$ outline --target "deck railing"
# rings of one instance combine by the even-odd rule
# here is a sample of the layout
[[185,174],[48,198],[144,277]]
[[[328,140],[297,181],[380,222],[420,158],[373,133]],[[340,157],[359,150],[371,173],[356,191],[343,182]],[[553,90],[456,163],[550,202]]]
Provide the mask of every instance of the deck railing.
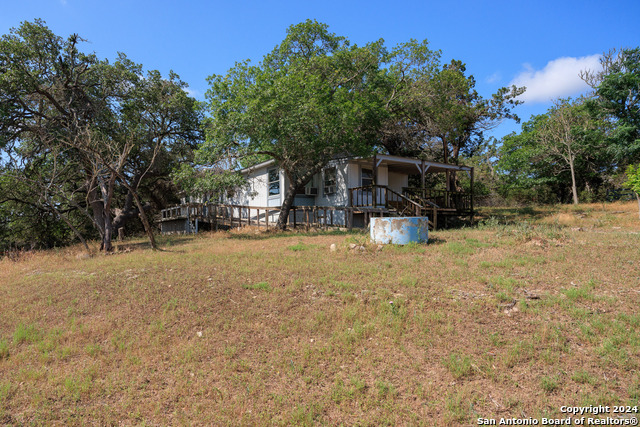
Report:
[[[177,220],[186,220],[190,222],[198,220],[212,225],[215,230],[220,226],[241,227],[239,226],[275,227],[281,211],[281,207],[269,207],[223,204],[209,204],[191,203],[186,205],[175,206],[162,210],[159,218],[160,222],[165,222]],[[347,207],[311,206],[293,206],[289,213],[288,226],[295,228],[301,226],[307,228],[352,227],[353,217],[351,208]]]
[[[288,216],[288,225],[295,228],[301,226],[308,228],[346,227],[350,229],[354,226],[354,214],[364,214],[364,226],[371,216],[382,216],[394,213],[400,216],[428,216],[433,230],[437,227],[439,213],[447,209],[454,209],[458,212],[472,212],[473,206],[472,194],[437,190],[422,191],[421,189],[405,188],[403,195],[381,184],[349,188],[349,206],[342,207],[316,206],[293,206]],[[267,207],[225,204],[198,203],[190,203],[163,209],[158,219],[167,224],[167,228],[171,227],[170,221],[185,220],[185,232],[191,232],[198,229],[198,220],[206,223],[216,230],[221,225],[233,227],[239,226],[275,227],[281,211],[281,207]]]
[[395,209],[400,215],[407,215],[420,216],[424,207],[418,203],[385,186],[379,185],[366,186],[350,188],[349,193],[350,206],[357,207],[383,207],[389,209]]
[[419,203],[422,202],[430,202],[442,209],[454,209],[458,212],[469,212],[473,211],[473,194],[471,193],[442,190],[414,188],[409,187],[403,189],[403,193],[406,197]]

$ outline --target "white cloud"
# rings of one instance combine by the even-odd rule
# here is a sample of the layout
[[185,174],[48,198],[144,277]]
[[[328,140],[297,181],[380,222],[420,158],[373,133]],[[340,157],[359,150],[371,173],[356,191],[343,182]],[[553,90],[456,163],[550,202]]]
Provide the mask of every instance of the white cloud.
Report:
[[518,86],[526,86],[526,92],[518,98],[528,103],[547,102],[553,99],[575,95],[579,94],[587,90],[588,86],[580,79],[579,75],[580,71],[587,70],[597,70],[602,69],[599,62],[600,54],[576,58],[574,57],[563,57],[550,61],[542,70],[535,70],[528,64],[523,64],[525,69],[521,72],[511,81],[510,85],[514,84]]

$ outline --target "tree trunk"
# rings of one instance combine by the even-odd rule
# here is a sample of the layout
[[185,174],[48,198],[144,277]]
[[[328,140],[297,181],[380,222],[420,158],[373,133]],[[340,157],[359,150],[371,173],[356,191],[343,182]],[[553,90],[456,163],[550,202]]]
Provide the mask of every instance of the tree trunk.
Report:
[[640,217],[640,195],[639,193],[635,193],[637,198],[639,210],[639,219]]
[[[449,160],[449,151],[448,144],[445,138],[441,137],[443,145],[443,161],[446,165],[447,164]],[[450,191],[452,186],[451,185],[451,174],[449,170],[445,170],[445,190]]]
[[[449,189],[452,191],[461,191],[457,177],[457,171],[453,170],[449,173],[450,184],[449,182]],[[460,149],[460,142],[454,146],[452,154],[450,160],[451,164],[459,165],[458,164]]]
[[76,227],[72,225],[70,221],[64,217],[61,217],[66,224],[71,228],[74,233],[79,239],[85,248],[88,254],[89,253],[90,255],[90,249],[86,241],[82,235],[77,229]]
[[105,226],[103,240],[101,248],[104,252],[110,252],[113,250],[112,241],[112,234],[113,230],[112,225],[112,221],[110,215],[105,206],[104,221]]
[[[136,191],[141,178],[140,176],[136,176],[134,179],[133,185],[129,185],[126,180],[126,178],[119,170],[114,170],[114,173],[118,175],[122,182],[129,191],[126,201],[125,206],[130,208],[132,197],[138,209],[138,213],[146,233],[149,239],[152,250],[158,250],[154,235],[147,217],[146,213],[139,197]],[[122,218],[127,218],[123,216]]]
[[93,187],[94,181],[89,184],[90,189],[88,195],[89,199],[89,203],[93,214],[93,221],[103,241],[104,239],[105,230],[104,211],[104,204],[99,198],[97,189],[94,185]]
[[103,209],[104,231],[103,242],[100,249],[106,252],[111,252],[113,249],[112,243],[113,227],[113,222],[111,216],[111,203],[114,189],[115,175],[110,175],[108,184],[104,182],[104,179],[100,179],[100,188],[103,199]]
[[298,188],[294,182],[290,181],[285,198],[281,207],[280,213],[277,221],[276,228],[282,230],[286,229],[287,221],[288,223],[289,214],[295,198],[296,191]]
[[139,211],[140,218],[143,224],[146,233],[149,239],[152,250],[158,250],[154,235],[147,217],[141,202],[136,192],[131,191],[134,198]]
[[572,187],[573,201],[574,205],[579,203],[577,192],[577,188],[575,174],[573,158],[569,157],[569,163],[572,181]]
[[62,214],[55,208],[53,203],[50,200],[49,204],[58,217],[62,219],[72,231],[81,242],[85,248],[90,255],[90,249],[87,242],[79,231],[70,221],[67,217]]
[[301,176],[294,180],[291,173],[285,170],[285,172],[289,181],[288,191],[283,202],[279,216],[275,227],[283,231],[286,227],[290,211],[294,201],[297,191],[305,186],[312,178],[316,174],[320,172],[327,163],[327,161],[322,161],[317,163],[310,168]]

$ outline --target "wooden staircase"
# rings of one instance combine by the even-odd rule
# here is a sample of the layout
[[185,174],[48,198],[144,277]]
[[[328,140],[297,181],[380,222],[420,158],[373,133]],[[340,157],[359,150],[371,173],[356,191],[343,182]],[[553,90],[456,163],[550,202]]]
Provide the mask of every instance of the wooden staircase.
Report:
[[423,205],[385,186],[379,185],[356,187],[349,189],[349,198],[350,206],[359,210],[370,216],[377,213],[381,216],[425,216],[429,217],[429,224],[432,230],[437,227],[437,219],[439,206],[432,202],[428,201]]

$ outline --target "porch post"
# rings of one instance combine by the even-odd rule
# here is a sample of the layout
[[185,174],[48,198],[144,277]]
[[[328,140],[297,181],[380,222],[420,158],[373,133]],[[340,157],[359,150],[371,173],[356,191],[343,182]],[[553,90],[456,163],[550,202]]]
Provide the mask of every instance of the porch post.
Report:
[[471,167],[470,176],[470,198],[471,218],[471,222],[473,222],[474,204],[473,202],[474,198],[474,167]]
[[373,169],[372,167],[373,174],[373,178],[372,176],[373,181],[373,185],[377,185],[378,177],[378,172],[377,157],[377,153],[375,153],[373,157]]
[[426,198],[425,187],[425,162],[423,158],[421,161],[421,195],[423,199]]
[[[444,163],[448,165],[448,147],[445,141],[443,139],[443,151]],[[450,191],[450,173],[448,168],[445,170],[446,182],[445,188],[447,192]]]

